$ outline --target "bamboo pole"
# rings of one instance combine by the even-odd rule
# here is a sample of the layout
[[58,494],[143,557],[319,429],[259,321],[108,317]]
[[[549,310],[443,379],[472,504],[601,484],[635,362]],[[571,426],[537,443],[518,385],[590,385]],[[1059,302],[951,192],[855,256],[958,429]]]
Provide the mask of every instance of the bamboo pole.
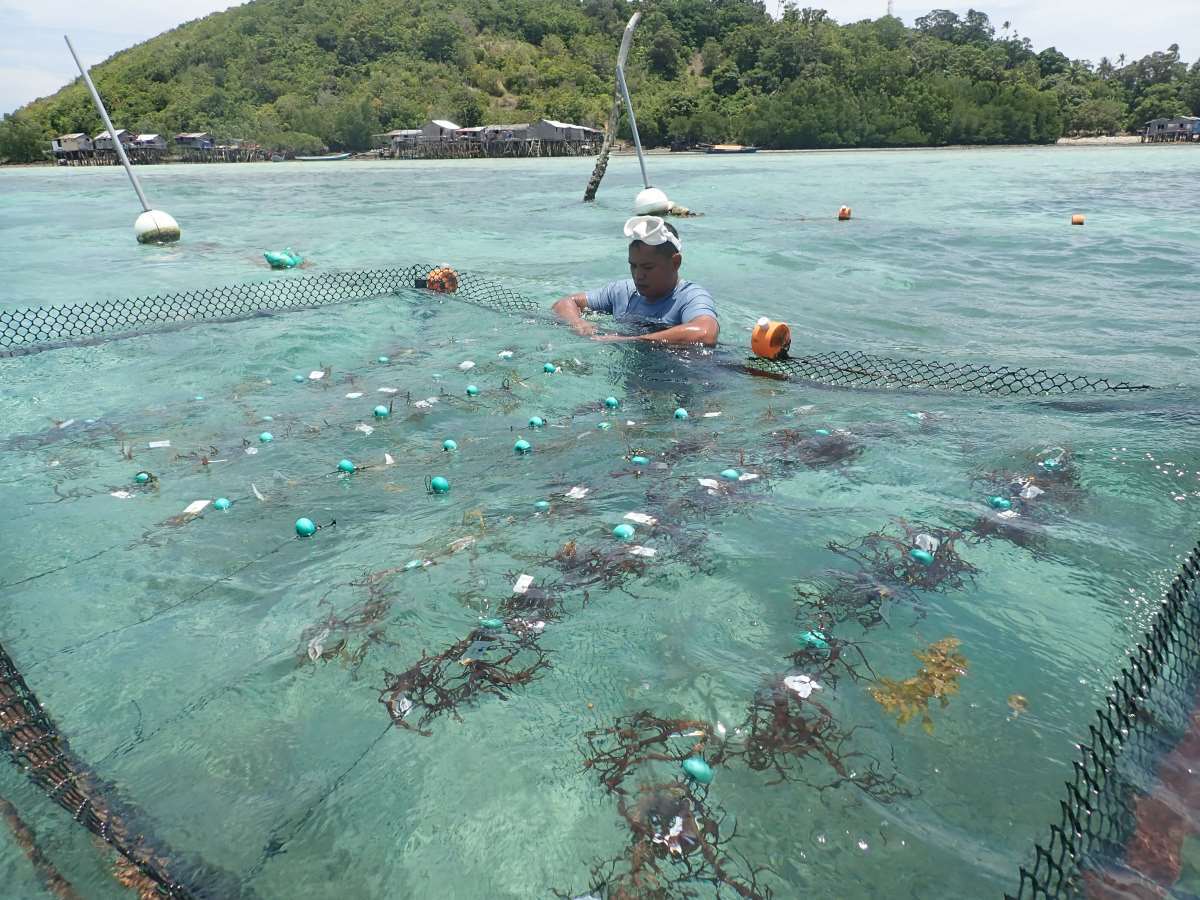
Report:
[[[605,136],[592,174],[588,182],[583,199],[584,202],[594,202],[596,193],[606,171],[609,157],[619,125],[621,105],[625,95],[622,89],[624,82],[623,71],[630,47],[634,30],[642,16],[640,11],[634,13],[627,24],[619,50],[616,69],[617,75],[617,83],[614,89],[614,98],[607,124]],[[634,133],[639,145],[639,161],[642,165],[643,181],[645,181],[645,170],[640,153],[640,143],[635,128]],[[632,107],[630,103],[629,110],[632,117]]]

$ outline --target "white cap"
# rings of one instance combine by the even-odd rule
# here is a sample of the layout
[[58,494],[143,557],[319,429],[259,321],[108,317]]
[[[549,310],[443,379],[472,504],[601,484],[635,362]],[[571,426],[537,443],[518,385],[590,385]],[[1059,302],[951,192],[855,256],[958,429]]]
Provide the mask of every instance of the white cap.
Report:
[[634,214],[638,216],[662,214],[669,211],[672,205],[666,194],[660,189],[649,187],[638,193],[634,205]]

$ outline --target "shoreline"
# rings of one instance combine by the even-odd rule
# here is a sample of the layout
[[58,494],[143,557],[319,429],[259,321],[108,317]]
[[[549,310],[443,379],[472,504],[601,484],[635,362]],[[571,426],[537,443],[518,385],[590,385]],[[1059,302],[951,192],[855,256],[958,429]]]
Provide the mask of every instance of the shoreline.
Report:
[[[760,149],[755,153],[766,154],[865,153],[896,153],[930,151],[968,151],[1034,149],[1061,147],[1123,147],[1144,145],[1138,135],[1119,135],[1113,136],[1062,138],[1051,144],[962,144],[935,146],[863,147],[772,149]],[[0,169],[49,168],[79,168],[75,167],[60,167],[53,159],[34,162],[0,164]],[[667,148],[652,148],[644,151],[646,156],[693,156],[712,155],[700,150],[673,151]],[[633,147],[619,147],[612,150],[611,156],[636,156]],[[153,165],[217,165],[217,163],[199,163],[168,160]],[[375,158],[352,157],[343,162],[371,162],[392,161]],[[91,168],[119,168],[119,166],[97,166]],[[140,164],[135,168],[144,168],[146,164]],[[409,160],[394,160],[400,162]]]

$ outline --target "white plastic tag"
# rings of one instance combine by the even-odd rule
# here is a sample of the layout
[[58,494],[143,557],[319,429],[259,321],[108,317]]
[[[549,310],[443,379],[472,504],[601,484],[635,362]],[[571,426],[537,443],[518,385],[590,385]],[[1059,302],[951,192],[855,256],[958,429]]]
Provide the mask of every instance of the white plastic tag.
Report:
[[184,509],[183,513],[186,515],[196,515],[207,507],[212,502],[209,500],[196,500],[191,503]]
[[148,443],[148,449],[154,449],[169,448],[171,444],[170,440],[161,440],[157,441],[152,441]]
[[630,553],[636,556],[649,558],[655,556],[657,552],[656,549],[639,545],[635,545],[630,548]]
[[624,517],[625,519],[641,525],[648,526],[656,525],[658,520],[654,517],[640,512],[627,512]]
[[531,575],[523,574],[517,579],[513,587],[513,594],[524,594],[532,584],[534,579]]

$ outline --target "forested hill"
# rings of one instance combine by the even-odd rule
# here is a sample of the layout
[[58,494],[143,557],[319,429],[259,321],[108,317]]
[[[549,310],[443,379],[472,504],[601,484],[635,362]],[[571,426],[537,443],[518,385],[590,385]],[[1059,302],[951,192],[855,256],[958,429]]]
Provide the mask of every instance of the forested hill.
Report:
[[[930,12],[909,29],[895,17],[840,25],[821,10],[790,8],[776,21],[755,0],[658,0],[646,4],[628,69],[643,139],[650,146],[679,141],[737,141],[775,148],[1049,142],[1066,133],[1113,133],[1160,115],[1200,113],[1200,62],[1188,67],[1174,47],[1136,61],[1074,61],[1055,48],[1036,50],[1029,39],[979,13]],[[252,139],[284,150],[366,149],[375,134],[442,116],[463,125],[527,121],[543,116],[601,126],[610,103],[616,50],[625,21],[636,6],[621,0],[257,0],[186,24],[114,56],[93,71],[118,126],[137,132],[213,131],[218,137]],[[101,128],[79,81],[22,109],[0,123],[0,159],[39,159],[50,136]]]

